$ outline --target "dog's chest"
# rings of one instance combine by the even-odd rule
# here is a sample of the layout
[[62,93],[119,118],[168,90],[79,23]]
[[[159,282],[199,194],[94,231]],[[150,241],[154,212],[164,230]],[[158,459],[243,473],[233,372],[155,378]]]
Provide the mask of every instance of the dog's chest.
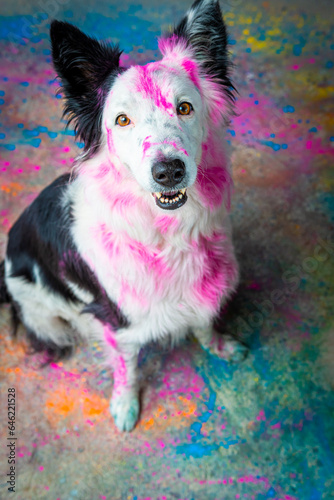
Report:
[[104,225],[100,225],[93,238],[87,239],[83,256],[94,271],[110,299],[119,307],[132,323],[139,324],[144,321],[149,323],[154,331],[167,331],[196,324],[199,316],[204,324],[217,312],[223,292],[229,282],[229,259],[225,245],[226,235],[216,234],[210,238],[200,237],[195,241],[184,242],[182,236],[166,239],[161,239],[155,243],[141,242],[124,234],[116,235]]

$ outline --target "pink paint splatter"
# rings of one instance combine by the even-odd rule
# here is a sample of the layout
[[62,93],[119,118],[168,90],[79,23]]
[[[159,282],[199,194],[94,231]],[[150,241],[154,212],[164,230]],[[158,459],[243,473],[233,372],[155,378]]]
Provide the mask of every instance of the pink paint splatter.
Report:
[[255,418],[259,421],[265,421],[266,419],[265,413],[264,410],[260,410],[260,411],[257,417]]

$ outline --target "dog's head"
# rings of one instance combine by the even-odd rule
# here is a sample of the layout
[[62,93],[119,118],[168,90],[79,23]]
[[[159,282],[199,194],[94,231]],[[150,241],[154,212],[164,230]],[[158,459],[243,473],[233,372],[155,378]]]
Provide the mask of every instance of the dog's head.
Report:
[[196,180],[203,153],[209,148],[208,131],[213,128],[219,128],[229,112],[233,99],[233,87],[229,78],[229,65],[227,49],[227,36],[218,0],[197,0],[173,32],[162,37],[158,43],[163,56],[162,60],[142,66],[133,66],[127,69],[120,67],[119,62],[121,52],[118,47],[105,44],[86,36],[77,28],[67,23],[54,21],[51,26],[52,53],[55,67],[61,80],[66,102],[64,114],[69,115],[68,122],[74,121],[77,136],[84,142],[84,159],[92,158],[101,147],[107,147],[109,156],[116,169],[124,168],[131,172],[143,190],[151,193],[157,206],[163,209],[174,210],[182,206],[187,200],[187,190]]

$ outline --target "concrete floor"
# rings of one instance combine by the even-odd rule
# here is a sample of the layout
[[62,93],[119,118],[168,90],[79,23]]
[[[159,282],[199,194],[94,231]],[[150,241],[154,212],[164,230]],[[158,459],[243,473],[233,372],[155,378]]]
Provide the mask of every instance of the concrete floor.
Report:
[[[23,340],[13,344],[9,335],[9,309],[2,306],[0,314],[1,397],[0,414],[0,498],[27,500],[164,500],[231,500],[242,498],[253,500],[317,500],[334,498],[333,415],[334,346],[333,323],[334,289],[334,185],[333,164],[334,142],[333,76],[334,68],[334,2],[229,0],[223,5],[235,65],[234,80],[239,92],[237,107],[239,114],[232,122],[227,135],[231,144],[235,189],[232,208],[235,242],[242,272],[241,286],[226,315],[226,330],[246,336],[251,352],[244,363],[233,367],[206,354],[191,339],[173,351],[150,345],[141,354],[143,395],[141,421],[131,434],[119,434],[107,410],[112,388],[112,376],[101,367],[101,353],[97,345],[83,346],[71,360],[39,369],[39,357],[26,355]],[[55,0],[48,2],[9,2],[1,6],[0,29],[0,152],[0,252],[4,255],[7,232],[18,215],[53,178],[68,170],[80,147],[61,121],[61,101],[55,97],[56,85],[50,59],[47,24],[54,17],[72,22],[92,35],[120,43],[125,52],[124,63],[145,62],[157,57],[157,36],[181,17],[189,4],[185,1],[105,2]],[[17,468],[16,493],[8,493],[6,484],[8,468],[6,393],[9,387],[16,387]]]

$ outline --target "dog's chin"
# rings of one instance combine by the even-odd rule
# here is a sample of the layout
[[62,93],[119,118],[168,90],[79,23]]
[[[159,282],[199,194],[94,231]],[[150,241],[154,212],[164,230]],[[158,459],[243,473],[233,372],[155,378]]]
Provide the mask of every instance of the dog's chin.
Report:
[[175,210],[181,207],[185,204],[188,199],[186,189],[179,190],[175,190],[167,192],[157,192],[151,193],[155,201],[156,205],[160,208],[164,210]]

